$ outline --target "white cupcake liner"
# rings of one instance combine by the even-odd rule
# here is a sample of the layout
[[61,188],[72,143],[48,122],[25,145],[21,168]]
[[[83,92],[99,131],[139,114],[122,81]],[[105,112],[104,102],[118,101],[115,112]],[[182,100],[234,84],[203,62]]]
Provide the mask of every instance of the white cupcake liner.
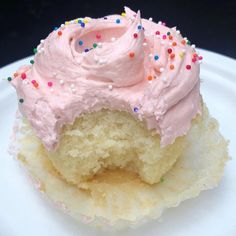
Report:
[[[191,128],[187,136],[188,142],[188,147],[184,154],[164,177],[164,181],[151,186],[140,181],[136,175],[119,171],[108,171],[95,179],[80,186],[71,185],[64,181],[58,173],[53,168],[48,160],[44,157],[41,143],[35,136],[29,126],[24,124],[21,117],[17,119],[15,127],[17,134],[14,138],[13,145],[14,148],[20,144],[18,151],[16,153],[18,158],[23,163],[34,182],[36,187],[42,192],[59,208],[77,220],[87,224],[95,226],[102,229],[111,230],[116,230],[128,227],[137,227],[149,220],[159,218],[165,209],[178,206],[184,200],[198,196],[201,191],[215,187],[220,180],[223,174],[225,164],[228,159],[227,147],[227,143],[218,131],[218,124],[216,120],[210,117],[206,107],[204,107],[202,118],[198,117],[193,123]],[[119,174],[120,178],[113,178],[118,176]]]

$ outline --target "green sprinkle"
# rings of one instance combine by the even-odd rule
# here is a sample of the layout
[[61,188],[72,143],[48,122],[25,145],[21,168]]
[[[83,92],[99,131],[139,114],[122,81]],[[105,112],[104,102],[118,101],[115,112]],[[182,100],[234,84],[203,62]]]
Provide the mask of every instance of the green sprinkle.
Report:
[[168,37],[171,33],[169,32],[167,32]]
[[191,43],[188,39],[187,44],[190,45],[191,45]]
[[93,46],[95,49],[97,47],[97,43],[94,43]]
[[13,80],[11,79],[13,78],[9,77],[7,79],[9,82]]
[[160,183],[163,183],[164,182],[164,178],[162,177],[161,176]]
[[35,55],[37,52],[37,48],[34,48],[33,51]]
[[20,101],[18,102],[23,103],[24,101],[24,99],[22,98],[18,100]]
[[33,64],[34,64],[34,60],[30,60],[30,63]]

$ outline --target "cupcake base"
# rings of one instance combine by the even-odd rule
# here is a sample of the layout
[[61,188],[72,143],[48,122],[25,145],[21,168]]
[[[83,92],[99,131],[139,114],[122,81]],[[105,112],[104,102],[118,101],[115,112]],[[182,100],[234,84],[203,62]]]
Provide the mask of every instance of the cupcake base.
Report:
[[225,164],[228,159],[227,147],[227,143],[218,131],[218,124],[216,120],[210,117],[206,107],[204,106],[202,116],[199,116],[193,121],[192,126],[187,135],[188,146],[184,154],[179,158],[174,166],[164,177],[160,183],[150,185],[142,182],[136,174],[129,172],[118,170],[109,170],[78,186],[66,182],[54,168],[51,163],[43,154],[41,143],[35,136],[29,126],[21,124],[19,136],[16,143],[20,144],[18,155],[18,159],[23,163],[31,177],[35,180],[40,191],[44,193],[61,208],[77,220],[99,227],[115,230],[123,228],[128,226],[131,227],[137,226],[148,220],[159,218],[165,209],[178,206],[184,200],[198,196],[201,191],[215,187],[222,177]]

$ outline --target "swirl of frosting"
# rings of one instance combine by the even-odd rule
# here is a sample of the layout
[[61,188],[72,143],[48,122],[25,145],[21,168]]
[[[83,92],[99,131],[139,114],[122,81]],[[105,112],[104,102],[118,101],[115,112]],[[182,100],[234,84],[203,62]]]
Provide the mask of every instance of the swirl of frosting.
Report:
[[50,150],[55,149],[59,141],[61,127],[66,124],[71,124],[79,116],[85,113],[99,110],[103,108],[127,111],[141,121],[145,121],[149,129],[156,129],[161,138],[161,145],[164,146],[173,143],[176,137],[186,134],[194,117],[201,112],[199,85],[199,62],[201,58],[187,39],[182,37],[179,31],[174,28],[169,28],[161,23],[157,24],[149,20],[141,19],[140,12],[136,13],[125,7],[126,16],[113,15],[98,19],[87,18],[72,20],[51,33],[46,39],[40,42],[33,66],[23,66],[18,70],[12,83],[16,90],[19,98],[23,98],[24,102],[19,105],[20,111],[29,120],[37,135],[42,141],[46,148]]

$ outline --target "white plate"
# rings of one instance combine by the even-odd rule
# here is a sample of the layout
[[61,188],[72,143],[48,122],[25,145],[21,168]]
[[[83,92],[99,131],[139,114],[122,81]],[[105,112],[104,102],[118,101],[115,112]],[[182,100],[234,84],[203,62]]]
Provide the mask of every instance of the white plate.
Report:
[[[76,222],[53,207],[46,201],[41,196],[28,181],[23,171],[19,167],[18,163],[8,154],[7,150],[17,107],[17,102],[14,90],[6,81],[0,81],[0,149],[1,153],[0,158],[0,235],[8,236],[55,235],[59,236],[72,235],[105,235],[107,234]],[[122,235],[132,235],[139,236],[143,235],[180,236],[212,236],[236,236],[236,202],[235,198],[236,188],[236,160],[233,158],[227,165],[225,171],[225,176],[217,188],[201,193],[199,197],[194,199],[183,202],[179,207],[170,209],[165,212],[160,222],[151,222],[137,229],[123,231]],[[224,136],[230,140],[229,150],[231,157],[235,157],[236,149],[236,74],[235,70],[236,66],[236,61],[227,57],[218,54],[203,50],[199,50],[204,59],[201,69],[201,77],[203,81],[201,89],[204,99],[208,106],[212,115],[217,118],[220,124],[220,129]],[[0,70],[0,79],[10,75],[21,65],[29,63],[30,57],[8,65]]]

